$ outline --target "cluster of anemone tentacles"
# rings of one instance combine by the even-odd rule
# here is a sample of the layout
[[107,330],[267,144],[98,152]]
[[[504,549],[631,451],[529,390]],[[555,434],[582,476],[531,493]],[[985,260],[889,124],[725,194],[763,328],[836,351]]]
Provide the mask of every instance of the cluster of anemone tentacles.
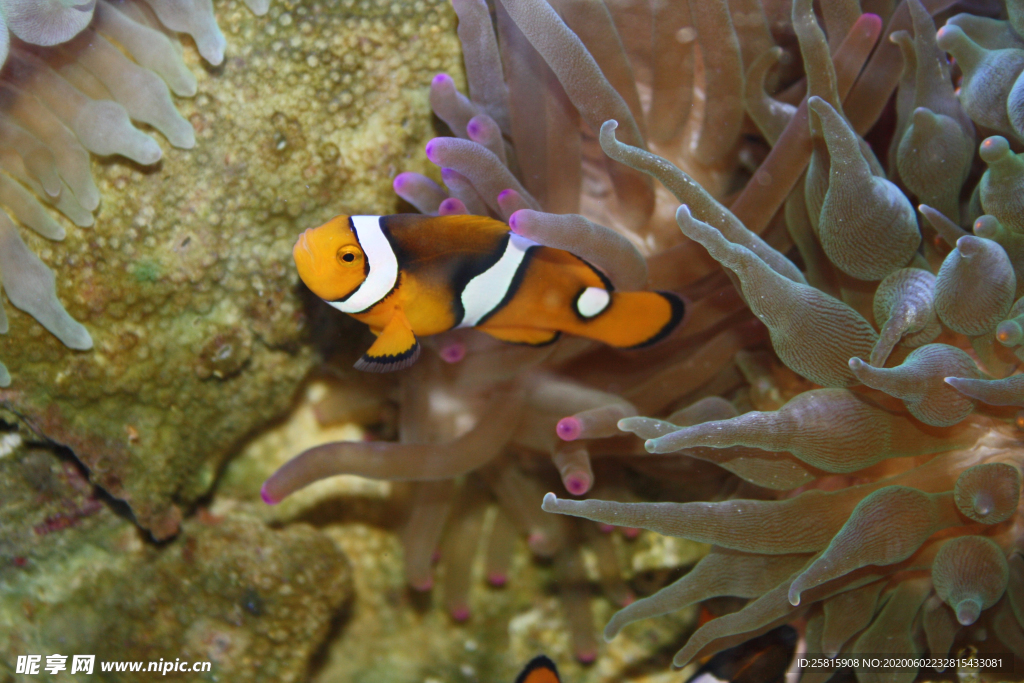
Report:
[[[0,179],[0,279],[12,305],[27,312],[71,349],[92,349],[91,334],[68,314],[57,297],[55,274],[26,246],[14,221],[47,239],[62,241],[66,231],[45,206],[51,206],[81,229],[91,227],[101,198],[91,173],[90,153],[102,156],[118,155],[147,167],[161,159],[161,148],[153,137],[133,126],[133,121],[151,125],[175,147],[189,149],[196,143],[192,125],[177,112],[171,96],[192,97],[198,83],[183,61],[176,35],[184,32],[193,38],[202,57],[215,66],[223,61],[226,40],[218,27],[210,0],[1,0],[0,5]],[[270,0],[245,0],[256,14],[266,13]],[[0,386],[8,386],[12,378],[0,362]],[[8,321],[0,304],[0,334],[8,331]]]
[[[681,666],[793,620],[804,621],[807,652],[942,655],[987,631],[1024,657],[1024,563],[1019,509],[1023,452],[1014,406],[1024,406],[1024,297],[1024,160],[1012,150],[1024,142],[1024,1],[970,3],[987,16],[958,14],[955,0],[834,0],[814,12],[810,0],[605,0],[454,0],[465,57],[469,97],[442,74],[431,85],[431,105],[453,134],[429,142],[427,156],[440,167],[444,188],[415,173],[396,177],[396,192],[423,213],[491,215],[538,243],[572,251],[602,269],[618,289],[673,289],[687,295],[690,311],[683,329],[657,348],[624,353],[572,338],[542,349],[507,346],[461,332],[434,337],[437,354],[424,357],[401,381],[399,443],[336,443],[313,448],[284,466],[265,484],[264,497],[275,501],[314,480],[342,472],[417,483],[405,540],[408,577],[413,586],[430,586],[432,553],[441,545],[449,607],[462,607],[483,508],[496,499],[501,510],[488,547],[500,556],[514,528],[528,534],[532,551],[553,556],[568,571],[568,594],[579,586],[578,547],[593,540],[577,517],[712,543],[712,550],[686,577],[618,612],[604,634],[613,638],[626,624],[722,595],[748,599],[745,607],[701,625],[674,659]],[[704,502],[632,502],[624,469],[655,475],[668,491],[698,477]],[[538,514],[539,491],[555,469],[574,501],[548,494]],[[859,680],[912,680],[917,671],[862,671]],[[588,656],[584,619],[575,618],[577,656]],[[825,680],[831,673],[806,671],[801,680]],[[617,571],[602,554],[602,571]]]

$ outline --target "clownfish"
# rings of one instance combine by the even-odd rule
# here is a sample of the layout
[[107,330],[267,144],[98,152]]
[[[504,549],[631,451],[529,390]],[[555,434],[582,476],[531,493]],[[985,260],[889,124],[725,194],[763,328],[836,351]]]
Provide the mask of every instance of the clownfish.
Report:
[[368,325],[378,338],[354,366],[362,371],[383,372],[404,369],[416,361],[421,349],[417,338],[457,328],[475,328],[503,341],[537,346],[555,342],[562,332],[597,340],[622,349],[651,345],[670,334],[683,320],[685,305],[678,295],[662,292],[614,292],[610,280],[595,267],[569,252],[544,246],[511,232],[507,225],[495,219],[472,215],[431,216],[414,214],[382,216],[338,216],[319,227],[305,230],[292,250],[300,277],[312,292],[337,309]]
[[722,651],[713,656],[688,679],[685,683],[786,683],[786,674],[793,662],[798,642],[798,633],[792,626],[783,625],[734,647]]
[[560,683],[561,680],[556,667],[553,661],[544,655],[538,655],[530,661],[516,678],[515,683]]

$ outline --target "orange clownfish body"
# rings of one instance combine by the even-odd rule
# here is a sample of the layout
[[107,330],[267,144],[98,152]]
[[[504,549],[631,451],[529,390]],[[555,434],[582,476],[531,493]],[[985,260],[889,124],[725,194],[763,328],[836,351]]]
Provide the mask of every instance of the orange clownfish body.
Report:
[[382,372],[409,367],[421,351],[417,338],[457,328],[473,327],[503,341],[533,345],[551,344],[563,332],[594,339],[622,349],[644,346],[666,337],[683,320],[683,301],[669,292],[615,292],[607,278],[590,264],[566,251],[543,246],[511,232],[506,224],[490,218],[470,215],[436,216],[402,214],[387,216],[339,216],[317,228],[304,231],[292,250],[300,277],[310,290],[334,307],[367,324],[379,337],[355,366],[362,370]]

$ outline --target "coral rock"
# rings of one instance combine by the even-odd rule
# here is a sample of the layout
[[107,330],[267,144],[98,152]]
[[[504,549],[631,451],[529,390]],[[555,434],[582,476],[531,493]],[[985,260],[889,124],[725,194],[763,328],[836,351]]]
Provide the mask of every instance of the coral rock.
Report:
[[159,539],[175,534],[184,507],[209,490],[221,462],[244,435],[286,409],[298,382],[313,364],[312,349],[298,345],[304,334],[304,311],[290,257],[293,235],[340,212],[394,210],[390,176],[429,135],[425,84],[439,67],[455,71],[458,65],[453,14],[434,3],[390,9],[330,2],[311,6],[279,1],[260,19],[239,4],[220,5],[219,22],[229,37],[228,57],[221,70],[203,73],[194,50],[184,52],[198,78],[198,95],[176,103],[196,133],[194,150],[165,149],[159,166],[145,169],[113,159],[93,166],[102,201],[92,231],[69,228],[65,242],[56,245],[24,231],[25,242],[57,275],[57,293],[73,319],[83,323],[96,345],[92,352],[72,352],[20,311],[9,312],[10,333],[0,338],[0,355],[14,380],[0,400],[42,435],[70,447],[86,466],[93,481],[130,505],[137,521]]

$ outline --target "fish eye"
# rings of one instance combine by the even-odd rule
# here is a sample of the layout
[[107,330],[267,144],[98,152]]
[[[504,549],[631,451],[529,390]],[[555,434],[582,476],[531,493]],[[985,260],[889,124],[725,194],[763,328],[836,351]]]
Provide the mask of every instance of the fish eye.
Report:
[[350,245],[338,249],[337,258],[342,265],[349,266],[354,264],[362,258],[357,247]]

